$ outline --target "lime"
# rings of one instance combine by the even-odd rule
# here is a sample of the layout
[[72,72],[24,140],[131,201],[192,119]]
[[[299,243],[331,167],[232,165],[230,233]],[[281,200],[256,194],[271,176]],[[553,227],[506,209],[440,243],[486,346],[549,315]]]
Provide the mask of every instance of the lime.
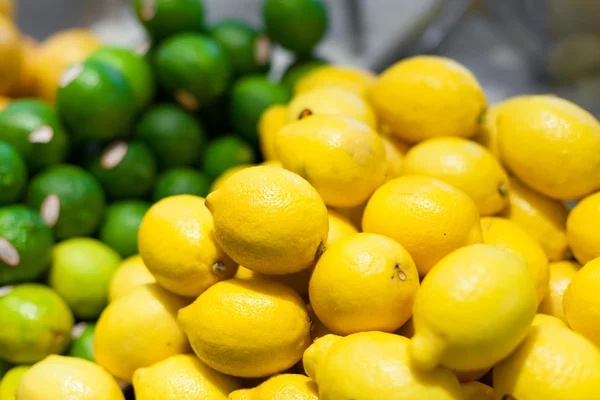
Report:
[[265,25],[269,36],[273,41],[278,43],[282,46],[296,53],[303,54],[309,54],[314,47],[323,37],[326,31],[328,20],[327,9],[323,0],[266,0],[263,9]]
[[53,258],[49,276],[49,285],[64,298],[78,318],[88,320],[97,318],[108,303],[108,289],[110,281],[121,261],[119,254],[103,243],[93,238],[71,238],[56,245],[53,251]]
[[12,364],[7,361],[0,359],[0,381],[2,378],[6,373],[8,371],[12,368]]
[[48,268],[50,264],[52,247],[54,240],[50,229],[36,212],[22,205],[12,205],[0,208],[0,286],[34,280],[40,277]]
[[210,180],[202,173],[190,168],[175,168],[163,172],[157,179],[153,194],[153,201],[156,202],[166,197],[183,194],[195,195],[200,197],[204,197],[208,194],[210,187]]
[[306,60],[300,59],[290,65],[286,70],[284,74],[281,79],[281,83],[286,87],[287,87],[289,91],[293,93],[295,87],[297,82],[314,70],[328,64],[324,61],[319,59],[310,59]]
[[161,40],[178,33],[185,32],[201,32],[204,28],[204,22],[205,14],[203,0],[133,0],[133,4],[136,15],[151,37],[156,40]]
[[63,164],[50,167],[34,177],[30,184],[27,197],[27,202],[33,209],[40,210],[40,214],[48,226],[52,227],[57,240],[61,240],[76,236],[85,236],[94,234],[99,226],[105,206],[105,199],[103,191],[100,185],[93,175],[81,168],[76,166]]
[[66,159],[68,151],[68,137],[54,108],[43,102],[36,100],[17,100],[10,103],[5,109],[0,112],[0,139],[12,145],[23,157],[30,168],[35,169],[43,168],[53,164],[60,163]]
[[147,144],[137,141],[126,142],[118,141],[111,144],[97,157],[90,163],[89,170],[99,181],[110,199],[120,199],[141,197],[149,193],[153,185],[156,173],[156,162],[155,157]]
[[4,142],[0,141],[0,205],[5,205],[16,202],[20,199],[27,181],[27,171],[24,160],[18,152],[10,145]]
[[110,65],[95,61],[87,61],[82,64],[75,64],[65,71],[60,80],[57,92],[57,109],[62,120],[69,131],[79,139],[88,139],[109,140],[128,133],[136,112],[136,100],[134,93],[125,76]]
[[93,343],[96,324],[92,323],[81,322],[74,326],[72,333],[72,340],[71,345],[67,353],[68,356],[82,358],[92,362],[95,362],[93,354]]
[[219,96],[223,95],[229,86],[232,76],[232,66],[225,50],[214,40],[204,35],[193,33],[183,33],[167,39],[159,45],[154,55],[154,62],[158,81],[162,88],[173,96],[182,106],[191,111],[195,111],[215,101]]
[[256,156],[252,147],[243,140],[236,136],[232,135],[228,135],[215,139],[209,143],[205,156],[203,166],[203,170],[211,180],[215,179],[228,169],[243,164],[253,164],[256,160]]
[[70,339],[70,333],[74,323],[73,314],[64,300],[53,290],[45,285],[37,284],[23,284],[14,287],[6,293],[0,296],[0,320],[2,324],[0,331],[0,357],[16,364],[31,364],[39,361],[50,354],[60,354],[68,347]]
[[21,381],[21,377],[30,369],[30,366],[16,366],[9,370],[4,377],[0,382],[0,400],[15,400],[17,387]]
[[89,60],[100,62],[109,65],[121,73],[127,80],[133,93],[138,110],[140,110],[147,106],[152,101],[155,91],[155,86],[152,68],[146,59],[130,49],[111,46],[105,46],[95,51],[88,59]]
[[108,207],[101,227],[99,235],[100,240],[111,247],[123,257],[128,257],[138,252],[137,239],[138,230],[142,220],[146,212],[150,207],[149,203],[143,201],[133,200],[125,200],[127,201],[115,202]]
[[271,46],[268,37],[261,33],[256,29],[242,21],[236,20],[223,20],[212,26],[210,36],[222,46],[228,54],[233,66],[234,73],[239,76],[256,73],[266,73],[269,69],[270,50]]
[[258,144],[258,140],[257,126],[261,115],[267,108],[275,104],[285,104],[289,101],[291,96],[289,91],[283,86],[279,84],[271,82],[264,76],[250,76],[242,78],[236,82],[232,92],[232,97],[230,107],[230,115],[231,123],[234,129],[253,144]]
[[205,132],[200,122],[191,114],[176,105],[166,103],[157,105],[149,109],[140,119],[135,128],[134,137],[148,144],[156,156],[158,164],[161,168],[168,168],[178,166],[188,166],[198,162],[202,155],[205,139]]

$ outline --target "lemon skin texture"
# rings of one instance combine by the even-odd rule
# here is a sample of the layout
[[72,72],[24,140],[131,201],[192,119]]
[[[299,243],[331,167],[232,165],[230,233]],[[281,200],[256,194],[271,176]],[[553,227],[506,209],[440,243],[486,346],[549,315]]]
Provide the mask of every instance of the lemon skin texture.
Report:
[[266,109],[260,117],[257,130],[258,130],[260,141],[260,146],[261,152],[265,160],[276,160],[276,158],[274,139],[276,134],[281,128],[287,124],[287,119],[288,111],[287,106],[277,104]]
[[465,400],[494,400],[494,391],[491,387],[476,381],[461,384]]
[[252,389],[244,389],[231,393],[229,400],[276,399],[303,400],[319,400],[317,386],[311,379],[303,375],[297,374],[280,374],[272,377],[263,383]]
[[536,314],[532,322],[532,326],[547,325],[554,325],[569,329],[565,322],[558,318],[550,315],[538,313],[539,314]]
[[374,83],[376,79],[375,75],[371,72],[367,70],[352,67],[342,66],[324,66],[308,74],[297,83],[294,89],[295,95],[307,92],[317,88],[330,87],[338,88],[352,92],[362,97],[366,98],[369,89]]
[[127,295],[139,287],[147,284],[156,282],[156,280],[146,267],[140,255],[134,255],[124,260],[120,265],[114,274],[110,282],[108,297],[110,302]]
[[558,261],[549,263],[549,287],[547,296],[541,301],[538,312],[554,316],[566,322],[564,314],[563,304],[564,294],[573,278],[577,272],[581,267],[578,263],[570,261]]
[[585,198],[576,205],[569,215],[567,221],[567,237],[570,248],[576,259],[582,264],[584,264],[600,256],[600,236],[597,231],[600,226],[600,192],[591,195]]
[[600,297],[598,294],[600,290],[600,258],[596,258],[586,264],[575,274],[565,292],[563,300],[563,308],[566,320],[572,330],[584,336],[597,346],[600,346]]

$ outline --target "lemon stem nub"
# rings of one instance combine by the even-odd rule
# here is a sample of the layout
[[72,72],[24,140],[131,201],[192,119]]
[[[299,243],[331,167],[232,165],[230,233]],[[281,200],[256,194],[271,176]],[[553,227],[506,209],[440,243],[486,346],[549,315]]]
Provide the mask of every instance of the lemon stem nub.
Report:
[[315,260],[318,260],[323,253],[325,252],[326,248],[326,247],[324,243],[325,242],[321,242],[318,247],[315,254]]
[[309,109],[304,109],[299,115],[298,120],[302,119],[312,115],[313,114],[311,110]]
[[417,334],[411,339],[411,341],[409,349],[411,360],[417,369],[426,370],[430,370],[437,367],[444,352],[444,345],[439,339],[433,336],[425,336]]
[[222,275],[225,273],[226,269],[225,265],[222,261],[218,261],[213,264],[212,269],[213,273],[214,273],[217,275]]
[[498,185],[498,193],[499,193],[501,197],[506,197],[506,196],[508,193],[509,188],[507,183],[505,182],[503,182]]

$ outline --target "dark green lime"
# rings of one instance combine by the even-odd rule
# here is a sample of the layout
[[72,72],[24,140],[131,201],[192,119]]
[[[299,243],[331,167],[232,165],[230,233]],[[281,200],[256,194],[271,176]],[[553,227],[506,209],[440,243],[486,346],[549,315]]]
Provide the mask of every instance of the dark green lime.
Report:
[[127,257],[138,253],[137,236],[140,224],[145,214],[150,207],[149,203],[143,201],[133,200],[127,200],[113,203],[108,207],[103,221],[101,227],[99,235],[100,240],[115,250],[123,257]]
[[82,322],[74,326],[73,330],[71,346],[66,354],[71,357],[76,357],[88,360],[88,361],[95,362],[93,351],[93,347],[96,324],[91,323]]
[[189,168],[175,168],[165,171],[159,175],[153,193],[153,201],[156,202],[166,197],[183,194],[189,194],[204,197],[209,193],[210,187],[210,180],[202,173],[196,170]]
[[20,199],[27,182],[27,169],[24,161],[21,155],[10,145],[4,142],[0,141],[0,206],[17,202]]
[[229,168],[243,164],[251,164],[256,162],[256,156],[252,147],[243,140],[236,136],[232,135],[217,138],[209,143],[205,156],[203,166],[203,170],[209,178],[214,180]]
[[204,28],[204,24],[205,14],[203,0],[133,0],[133,7],[138,18],[152,38],[156,40],[161,40],[178,33],[185,32],[201,32]]
[[317,59],[311,59],[309,60],[299,60],[293,63],[288,67],[281,80],[281,84],[288,88],[292,94],[298,81],[300,80],[311,72],[323,66],[327,65],[327,62]]

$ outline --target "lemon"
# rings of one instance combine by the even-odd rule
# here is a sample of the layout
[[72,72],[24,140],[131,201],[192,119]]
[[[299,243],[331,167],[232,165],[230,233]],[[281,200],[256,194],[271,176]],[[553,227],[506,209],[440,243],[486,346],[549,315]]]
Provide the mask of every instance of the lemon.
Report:
[[558,199],[574,199],[582,197],[600,188],[600,176],[596,173],[600,168],[600,124],[591,114],[569,101],[554,96],[538,95],[520,97],[507,102],[501,109],[497,122],[498,146],[503,163],[523,182],[540,193]]
[[265,160],[276,160],[276,158],[274,139],[276,134],[281,128],[287,124],[287,120],[288,110],[287,106],[277,104],[271,106],[264,111],[259,120],[258,127],[257,129],[259,134],[261,152]]
[[304,298],[307,298],[308,294],[309,281],[313,272],[313,268],[308,268],[298,272],[284,275],[268,275],[253,271],[239,265],[238,271],[236,273],[235,278],[245,280],[260,279],[264,279],[283,284],[293,289]]
[[362,69],[337,65],[339,66],[326,66],[316,69],[301,79],[295,86],[294,91],[296,95],[307,92],[316,88],[329,87],[340,88],[354,93],[362,97],[366,97],[368,89],[372,86],[375,81],[375,76],[372,72]]
[[338,207],[334,209],[340,214],[347,218],[354,227],[360,231],[362,231],[362,221],[365,209],[367,205],[367,202],[364,203],[357,206],[346,208],[342,208]]
[[211,192],[215,191],[221,187],[222,187],[225,182],[233,175],[238,172],[242,170],[250,167],[255,165],[247,164],[239,165],[230,168],[224,172],[217,178],[213,182],[210,190]]
[[[319,400],[353,399],[358,400],[422,400],[463,400],[462,391],[457,379],[450,371],[440,368],[425,372],[414,369],[409,356],[409,340],[401,336],[380,332],[366,332],[349,335],[330,344],[329,348],[317,355],[314,377],[319,389]],[[326,338],[318,339],[315,345]]]
[[463,390],[464,400],[494,400],[494,389],[480,382],[475,381],[461,384],[462,390]]
[[577,260],[582,264],[584,264],[595,258],[600,256],[600,235],[598,235],[598,228],[600,225],[600,191],[585,198],[578,203],[568,216],[567,223],[567,237],[570,248]]
[[125,398],[118,384],[110,374],[100,366],[89,361],[78,358],[51,355],[33,366],[23,375],[17,388],[16,399],[23,400],[63,400],[67,399],[88,400],[124,400]]
[[241,170],[229,178],[220,189],[209,194],[205,202],[214,219],[214,237],[223,250],[238,263],[251,270],[267,274],[280,275],[297,272],[312,266],[318,256],[322,253],[328,233],[328,221],[327,208],[315,189],[305,180],[293,173],[278,167],[259,166]]
[[384,146],[379,135],[365,124],[347,117],[331,115],[314,115],[288,124],[278,132],[275,138],[275,147],[277,156],[285,168],[300,175],[315,187],[327,205],[338,207],[351,207],[363,204],[386,179],[387,165]]
[[302,360],[303,367],[307,375],[315,380],[317,367],[323,360],[325,355],[333,345],[339,341],[343,337],[330,333],[315,339],[313,343],[305,350]]
[[229,375],[244,377],[260,377],[272,375],[284,371],[300,360],[304,351],[310,343],[310,323],[305,305],[299,295],[285,285],[261,279],[249,280],[232,279],[215,284],[202,294],[191,305],[179,311],[178,322],[189,339],[193,349],[200,359],[213,369]]
[[311,321],[311,338],[313,341],[326,335],[332,334],[332,332],[320,321],[318,317],[314,312],[312,308],[309,303],[308,308],[309,317]]
[[543,314],[537,313],[539,314],[536,314],[532,322],[532,326],[545,325],[554,325],[559,326],[564,328],[568,328],[568,326],[560,319],[556,317],[549,315]]
[[482,89],[474,76],[463,66],[455,61],[440,56],[416,56],[396,63],[383,72],[371,88],[369,94],[373,106],[381,124],[394,135],[413,143],[434,137],[445,136],[471,137],[476,133],[481,115],[487,109],[487,103]]
[[429,139],[414,146],[407,153],[404,162],[404,175],[421,175],[430,176],[448,183],[463,191],[471,197],[479,211],[480,215],[492,215],[503,209],[508,201],[509,183],[507,175],[496,158],[487,150],[483,146],[463,138],[447,137]]
[[571,281],[577,272],[582,267],[578,264],[571,261],[559,261],[549,263],[549,289],[547,295],[540,304],[538,311],[545,314],[551,315],[565,321],[565,318],[563,308],[563,302],[564,294]]
[[14,18],[15,11],[15,7],[14,0],[0,0],[0,15],[4,15],[6,17],[11,19]]
[[399,139],[386,135],[382,135],[381,138],[383,143],[388,166],[387,173],[387,179],[389,180],[398,177],[402,174],[404,167],[404,158],[409,149],[409,145]]
[[453,371],[461,383],[466,383],[481,380],[492,368],[486,368],[484,369],[469,371]]
[[424,276],[442,257],[456,249],[469,244],[482,242],[481,230],[477,208],[471,199],[461,191],[443,182],[429,177],[415,176],[402,176],[386,183],[375,192],[367,204],[362,221],[362,227],[365,232],[377,233],[394,239],[406,249],[416,263],[420,276]]
[[188,300],[166,291],[157,284],[148,284],[138,288],[126,296],[118,299],[109,304],[100,317],[96,326],[93,351],[96,362],[108,370],[112,375],[125,382],[131,382],[133,374],[136,369],[146,367],[163,360],[173,355],[190,352],[190,348],[186,338],[176,321],[176,315],[179,309],[189,304]]
[[514,353],[494,367],[494,388],[497,398],[525,400],[589,400],[598,398],[600,383],[600,350],[579,335],[567,329],[552,325],[543,325],[532,328],[524,341]]
[[517,223],[541,244],[550,261],[562,260],[569,257],[566,232],[567,210],[561,201],[549,198],[531,189],[513,177],[510,181],[509,204],[499,215]]
[[549,273],[548,260],[541,246],[525,231],[512,221],[503,218],[495,217],[485,217],[481,219],[483,238],[484,243],[518,254],[524,258],[534,282],[539,305],[548,292],[549,278]]
[[212,217],[201,197],[189,195],[178,195],[165,198],[152,206],[143,218],[138,234],[138,244],[141,256],[146,266],[161,286],[178,295],[196,297],[213,284],[221,280],[232,277],[235,273],[237,266],[218,246],[214,238]]
[[369,126],[373,129],[377,129],[377,123],[375,114],[370,105],[362,98],[358,95],[350,91],[333,87],[324,87],[315,89],[299,94],[293,98],[288,107],[288,112],[287,123],[293,122],[311,115],[338,115],[348,117],[362,122]]
[[328,247],[338,240],[351,235],[358,233],[358,231],[354,225],[344,216],[335,210],[329,209],[328,211],[329,229],[327,241],[327,247]]
[[20,76],[20,72],[23,60],[23,51],[20,34],[18,29],[10,19],[0,13],[0,59],[3,61],[0,64],[0,96],[7,95],[11,89],[18,81]]
[[423,280],[415,300],[413,315],[415,334],[411,340],[411,358],[420,369],[429,369],[442,365],[457,371],[470,371],[488,368],[509,355],[525,337],[536,312],[537,305],[534,285],[523,257],[490,245],[476,244],[456,250],[441,260]]
[[573,331],[579,333],[587,338],[597,346],[600,346],[600,298],[598,294],[600,290],[600,258],[596,258],[586,264],[575,274],[565,292],[563,300],[564,314],[567,322]]
[[13,99],[7,97],[1,96],[0,97],[0,111],[1,111],[13,101]]
[[0,379],[0,400],[15,400],[16,391],[19,384],[23,375],[30,369],[30,366],[16,366],[7,371],[5,375]]
[[419,279],[416,267],[408,252],[395,241],[384,236],[370,233],[358,233],[338,240],[325,251],[314,269],[309,286],[309,297],[312,308],[321,321],[334,333],[344,335],[365,331],[378,331],[393,332],[399,328],[410,318],[413,301],[419,286]]
[[112,302],[119,298],[126,296],[137,288],[148,283],[153,283],[156,281],[153,275],[149,272],[140,255],[135,255],[126,259],[121,263],[110,281],[108,297],[109,297],[109,302]]
[[244,389],[230,393],[229,400],[273,400],[277,399],[300,400],[319,400],[317,386],[311,379],[303,375],[295,374],[282,374],[271,377],[263,383],[252,389]]
[[137,400],[176,400],[194,398],[208,400],[228,400],[228,394],[242,386],[236,379],[213,370],[200,361],[195,355],[179,354],[158,362],[148,367],[136,370],[133,377],[133,386]]

